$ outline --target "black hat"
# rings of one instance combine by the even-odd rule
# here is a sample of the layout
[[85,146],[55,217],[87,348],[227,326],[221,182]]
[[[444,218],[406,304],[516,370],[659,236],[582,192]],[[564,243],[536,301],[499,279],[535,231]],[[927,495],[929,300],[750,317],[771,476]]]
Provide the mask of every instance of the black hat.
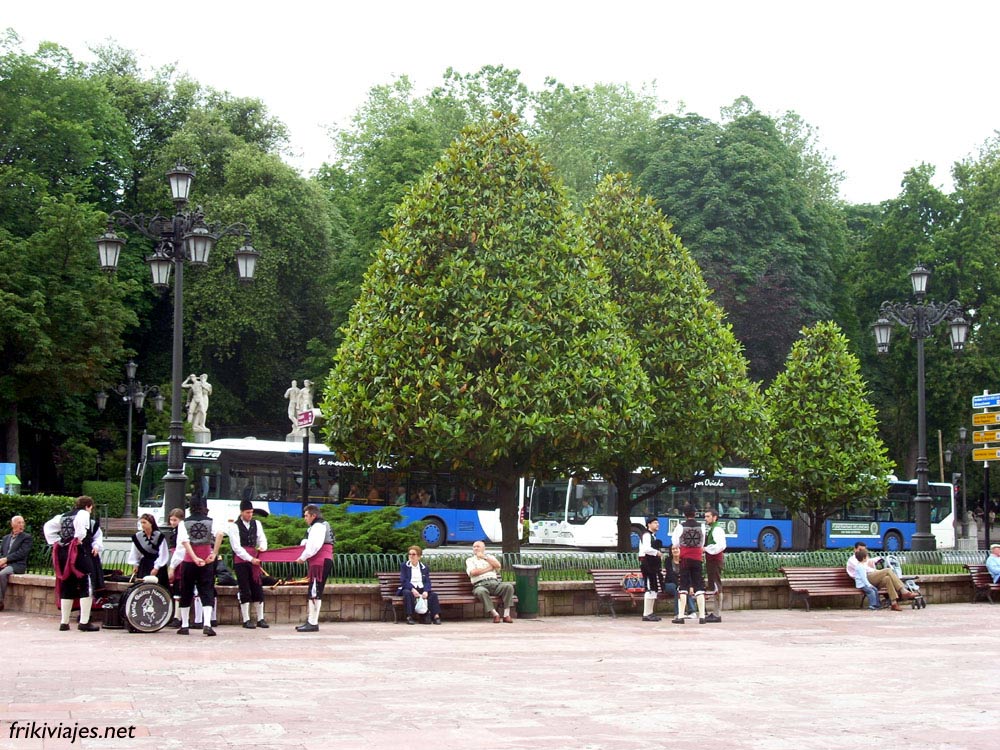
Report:
[[647,527],[654,521],[658,521],[659,520],[657,516],[648,516],[646,519],[645,523]]
[[240,512],[247,510],[253,510],[254,507],[251,501],[247,499],[243,499],[240,503]]

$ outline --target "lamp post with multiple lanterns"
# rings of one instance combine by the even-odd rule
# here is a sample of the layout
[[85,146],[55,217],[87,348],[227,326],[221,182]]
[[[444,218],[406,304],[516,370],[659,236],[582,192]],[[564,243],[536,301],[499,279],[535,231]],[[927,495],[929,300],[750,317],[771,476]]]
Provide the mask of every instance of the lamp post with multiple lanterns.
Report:
[[926,551],[935,549],[935,540],[930,531],[930,503],[928,472],[926,426],[924,340],[930,336],[933,327],[943,322],[948,321],[951,346],[954,351],[961,351],[964,347],[970,326],[963,314],[961,303],[954,300],[947,303],[938,303],[925,300],[929,270],[920,264],[909,274],[916,303],[895,303],[886,301],[880,306],[879,317],[873,327],[878,353],[887,353],[894,324],[900,324],[909,330],[911,338],[917,342],[917,401],[918,423],[917,493],[915,497],[916,531],[912,539],[912,549],[916,551]]
[[[124,516],[131,516],[133,503],[132,488],[132,438],[133,408],[142,411],[146,397],[149,393],[158,412],[163,410],[164,397],[157,386],[146,386],[135,379],[137,365],[133,360],[129,360],[125,366],[126,376],[126,382],[114,386],[110,389],[119,395],[128,406],[127,434],[126,439],[125,496]],[[108,394],[103,390],[96,395],[97,410],[103,411],[107,403]]]
[[241,223],[221,227],[207,225],[201,207],[188,211],[189,194],[194,175],[192,171],[179,164],[167,173],[174,207],[173,217],[134,215],[117,210],[110,214],[107,231],[96,240],[102,269],[111,274],[116,270],[121,250],[126,241],[114,233],[114,225],[132,229],[155,243],[154,253],[145,259],[150,267],[154,286],[161,289],[169,286],[171,271],[174,271],[174,291],[172,353],[171,415],[167,472],[164,477],[165,513],[175,508],[184,508],[186,479],[183,469],[183,428],[181,407],[182,401],[183,341],[183,275],[185,262],[197,267],[206,266],[211,252],[218,240],[225,236],[243,236],[245,242],[234,252],[239,281],[246,283],[252,281],[260,253],[251,246],[248,227]]

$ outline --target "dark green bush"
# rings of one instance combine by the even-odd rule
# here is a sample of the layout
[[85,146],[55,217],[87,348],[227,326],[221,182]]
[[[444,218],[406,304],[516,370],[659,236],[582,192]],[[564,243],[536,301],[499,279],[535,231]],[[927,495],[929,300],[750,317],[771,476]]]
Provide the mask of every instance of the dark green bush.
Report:
[[125,486],[124,481],[92,481],[83,481],[83,494],[93,498],[98,512],[101,516],[106,516],[115,518],[122,517],[124,513],[124,500]]

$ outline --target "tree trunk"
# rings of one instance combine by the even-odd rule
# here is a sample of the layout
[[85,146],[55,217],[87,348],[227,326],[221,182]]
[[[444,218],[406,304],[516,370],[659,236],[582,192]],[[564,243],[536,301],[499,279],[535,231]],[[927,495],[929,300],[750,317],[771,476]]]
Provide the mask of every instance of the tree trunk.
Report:
[[609,478],[616,489],[617,499],[617,552],[632,552],[631,537],[632,524],[631,519],[632,504],[630,497],[631,483],[631,472],[626,469],[619,469]]
[[501,477],[497,482],[498,498],[500,502],[500,519],[503,538],[502,547],[504,553],[518,553],[520,548],[521,527],[519,500],[519,485],[518,478],[511,466],[511,473],[499,473]]
[[809,519],[809,550],[819,550],[825,548],[825,518],[820,518],[817,513],[810,511],[808,515]]

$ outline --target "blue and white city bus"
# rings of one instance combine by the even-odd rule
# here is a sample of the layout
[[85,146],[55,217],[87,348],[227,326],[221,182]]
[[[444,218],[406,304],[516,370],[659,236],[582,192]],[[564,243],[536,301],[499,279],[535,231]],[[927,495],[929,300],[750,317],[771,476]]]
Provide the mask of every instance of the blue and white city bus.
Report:
[[[350,512],[369,512],[385,506],[396,506],[404,518],[401,525],[424,520],[423,544],[432,548],[447,543],[470,543],[481,538],[497,544],[502,541],[498,502],[494,492],[476,487],[468,481],[442,472],[403,471],[390,467],[364,468],[340,462],[324,444],[310,443],[307,500],[315,504],[346,503]],[[183,443],[184,464],[190,495],[206,498],[211,517],[228,522],[238,517],[240,500],[250,499],[254,505],[276,515],[302,516],[302,443],[244,438],[215,440],[208,443]],[[139,467],[138,514],[151,513],[162,526],[165,518],[163,477],[167,470],[168,442],[148,443]]]
[[[684,506],[696,507],[699,516],[710,507],[719,513],[730,549],[777,551],[804,547],[808,537],[804,519],[796,518],[780,499],[749,491],[750,469],[725,467],[710,476],[682,486],[668,483],[640,486],[634,492],[639,495],[656,490],[631,510],[632,546],[636,548],[646,517],[654,515],[660,519],[659,537],[667,544],[673,527],[682,520]],[[530,543],[613,549],[617,546],[617,500],[615,487],[600,477],[525,483],[522,505],[528,509]],[[890,476],[889,490],[883,499],[859,498],[842,507],[826,523],[826,546],[830,548],[851,547],[857,541],[865,541],[871,549],[909,550],[915,529],[914,499],[917,481],[900,481]],[[931,530],[940,548],[954,547],[954,490],[951,484],[931,483]]]

